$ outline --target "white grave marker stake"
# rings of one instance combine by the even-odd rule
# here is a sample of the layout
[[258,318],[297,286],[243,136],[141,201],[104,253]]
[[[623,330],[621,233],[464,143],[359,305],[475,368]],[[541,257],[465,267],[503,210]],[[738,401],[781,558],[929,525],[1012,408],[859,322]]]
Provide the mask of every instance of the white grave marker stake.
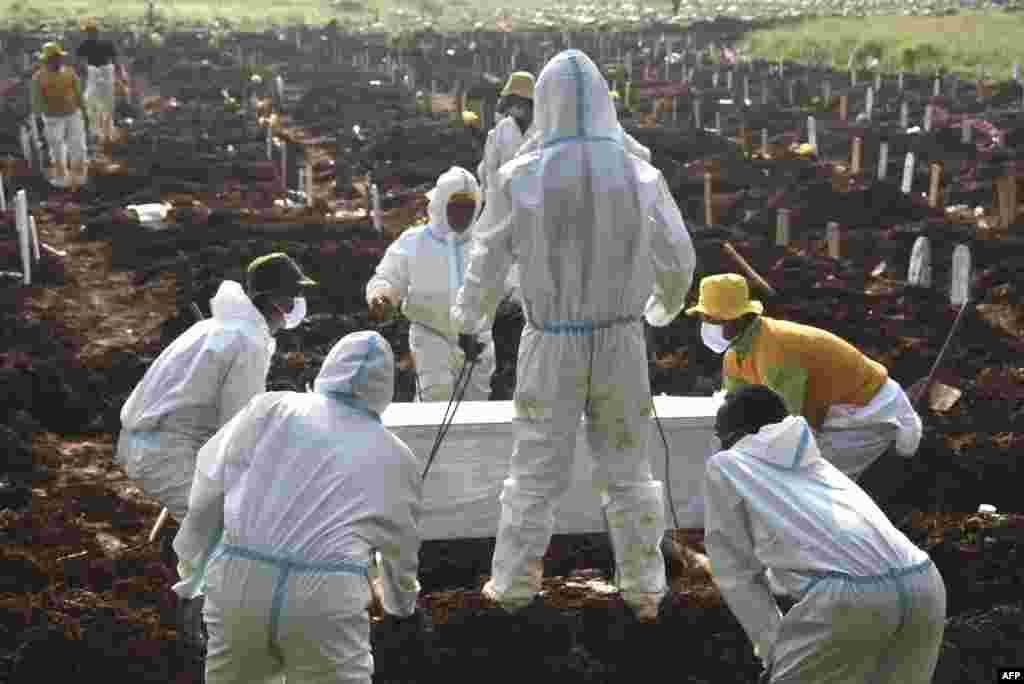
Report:
[[915,166],[914,152],[908,152],[905,158],[905,162],[902,179],[901,190],[903,194],[909,194],[912,188],[913,174]]
[[950,304],[956,307],[961,307],[970,297],[970,289],[972,269],[970,248],[966,245],[960,244],[955,247],[953,254],[952,277],[950,296]]
[[762,106],[766,106],[768,103],[768,88],[766,84],[762,83],[761,92],[761,102]]
[[26,191],[18,190],[15,200],[16,212],[16,224],[18,235],[20,256],[23,267],[23,285],[31,285],[31,272],[32,268],[30,252],[30,225]]
[[813,146],[817,147],[816,121],[813,116],[808,116],[807,121],[808,139],[808,143]]
[[288,189],[288,168],[287,164],[288,154],[288,144],[286,141],[282,141],[281,150],[281,165],[282,181],[284,192],[287,193]]
[[925,288],[931,287],[931,277],[932,273],[931,262],[931,252],[929,240],[924,236],[920,236],[913,244],[907,280],[910,285]]
[[933,84],[933,96],[937,97],[941,95],[941,77],[936,77]]
[[30,215],[29,220],[31,230],[32,244],[32,249],[34,261],[38,262],[40,258],[40,252],[38,236],[35,217]]
[[790,210],[785,208],[780,208],[777,212],[776,246],[788,246],[790,230]]
[[693,100],[693,106],[695,127],[698,131],[702,129],[701,108],[701,100],[698,98]]
[[34,160],[29,133],[27,127],[23,126],[21,128],[21,137],[20,135],[23,155],[25,159],[28,163],[30,168],[35,168]]
[[839,260],[841,257],[841,230],[838,222],[828,222],[826,228],[826,237],[828,244],[828,253],[830,258]]
[[904,132],[907,130],[909,123],[909,106],[907,102],[903,101],[900,106],[900,127]]
[[904,74],[902,71],[898,73],[898,90],[903,93],[904,87]]
[[866,91],[866,95],[865,110],[867,117],[870,121],[873,115],[874,99],[874,89],[869,86]]
[[284,80],[282,76],[278,75],[275,80],[275,83],[278,99],[283,102],[284,98],[284,94],[285,86]]
[[378,186],[374,183],[371,187],[371,198],[372,210],[371,214],[374,227],[379,233],[383,234],[383,225],[379,191]]
[[761,128],[761,147],[763,152],[766,152],[768,147],[768,130],[765,128]]
[[266,155],[268,161],[272,161],[273,155],[273,137],[272,128],[268,120],[266,131]]
[[795,90],[795,81],[791,80],[787,82],[787,95],[788,101],[790,105],[796,105]]
[[850,73],[851,88],[857,86],[858,80],[858,76],[856,68],[851,68]]
[[889,151],[888,142],[881,142],[879,149],[878,167],[877,172],[878,180],[883,181],[887,177],[888,159],[888,153]]
[[832,97],[832,93],[831,82],[827,80],[823,82],[822,87],[823,98],[826,106],[830,106],[830,104]]
[[749,103],[750,99],[750,87],[749,76],[744,75],[743,80],[743,96],[744,104]]
[[1020,63],[1014,63],[1013,66],[1012,75],[1014,82],[1020,82]]
[[720,135],[723,134],[722,119],[720,111],[715,111],[715,129]]
[[3,176],[4,175],[0,174],[0,212],[6,212],[7,208]]
[[881,73],[876,73],[874,83],[874,91],[880,91],[882,86],[882,77]]
[[719,79],[719,73],[717,70],[712,73],[712,85],[713,89],[718,87]]
[[970,121],[965,118],[961,123],[961,140],[962,144],[970,144],[972,141],[973,126],[971,125]]
[[733,89],[733,72],[734,71],[730,70],[726,72],[726,88],[731,92]]
[[924,132],[930,132],[932,128],[933,110],[933,105],[929,104],[925,106],[924,123]]

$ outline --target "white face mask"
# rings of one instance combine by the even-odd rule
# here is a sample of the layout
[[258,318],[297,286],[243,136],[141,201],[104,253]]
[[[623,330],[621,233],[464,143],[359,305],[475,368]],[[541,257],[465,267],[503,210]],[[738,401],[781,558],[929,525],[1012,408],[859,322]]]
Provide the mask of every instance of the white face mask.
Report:
[[724,336],[721,324],[715,325],[704,322],[701,323],[701,336],[702,340],[707,347],[716,353],[721,354],[725,352],[730,345],[730,341]]
[[305,319],[307,312],[306,301],[304,297],[295,297],[293,306],[290,312],[282,312],[284,319],[284,328],[289,330],[297,327]]

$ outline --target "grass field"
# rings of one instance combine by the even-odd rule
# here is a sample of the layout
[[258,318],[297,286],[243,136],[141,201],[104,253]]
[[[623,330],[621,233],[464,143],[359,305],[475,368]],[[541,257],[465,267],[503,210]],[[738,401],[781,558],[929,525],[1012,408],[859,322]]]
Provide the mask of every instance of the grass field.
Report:
[[[926,73],[940,66],[973,77],[981,65],[997,79],[1009,78],[1014,62],[1024,62],[1024,14],[991,10],[940,17],[890,15],[886,16],[810,19],[782,28],[754,32],[748,38],[749,53],[760,56],[824,62],[845,70],[852,54],[863,65],[873,56],[888,73],[900,70]],[[498,14],[508,10],[515,24],[530,22],[560,28],[572,25],[594,27],[596,23],[629,24],[657,14],[667,19],[672,5],[666,0],[641,5],[608,0],[552,2],[544,0],[518,0],[512,8],[501,0],[332,0],[284,0],[158,0],[155,6],[164,26],[170,28],[227,22],[240,30],[259,30],[273,25],[324,24],[336,17],[343,27],[393,31],[417,29],[430,22],[440,30],[471,30],[475,24],[493,28]],[[110,0],[104,4],[82,0],[7,0],[0,0],[0,26],[34,27],[45,21],[52,29],[73,29],[80,17],[91,14],[121,24],[141,25],[147,10],[146,0]],[[770,6],[794,11],[798,0],[754,0],[738,10],[758,16]],[[683,9],[703,11],[703,5],[713,0],[683,0]],[[825,0],[833,10],[853,0]]]
[[934,70],[936,64],[967,76],[976,77],[978,66],[982,66],[997,79],[1009,79],[1014,62],[1024,63],[1024,16],[1015,13],[987,12],[944,17],[918,17],[898,16],[866,18],[829,18],[806,21],[791,27],[755,32],[749,36],[749,49],[752,54],[775,58],[783,57],[805,61],[826,61],[838,68],[846,69],[852,52],[856,52],[860,64],[874,56],[888,73],[903,70],[925,73]]

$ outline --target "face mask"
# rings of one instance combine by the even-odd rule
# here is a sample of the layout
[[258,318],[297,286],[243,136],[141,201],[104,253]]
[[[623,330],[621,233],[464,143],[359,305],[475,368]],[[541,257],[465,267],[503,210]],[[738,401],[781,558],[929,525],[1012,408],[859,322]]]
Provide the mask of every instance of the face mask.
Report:
[[284,318],[284,328],[289,330],[297,327],[305,319],[307,310],[305,297],[295,297],[291,312],[285,312],[279,308]]
[[714,352],[720,354],[724,353],[730,345],[730,341],[724,335],[722,331],[722,325],[714,325],[705,322],[701,324],[701,338],[705,345]]

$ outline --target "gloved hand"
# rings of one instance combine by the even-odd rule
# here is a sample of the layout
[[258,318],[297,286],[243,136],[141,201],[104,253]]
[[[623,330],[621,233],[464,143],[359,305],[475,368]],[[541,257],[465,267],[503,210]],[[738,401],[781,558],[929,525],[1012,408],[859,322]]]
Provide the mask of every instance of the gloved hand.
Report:
[[194,567],[186,560],[179,559],[177,565],[177,571],[181,580],[186,581],[194,574]]
[[389,293],[381,291],[371,292],[368,298],[369,313],[371,320],[383,320],[391,317],[396,307],[395,303]]
[[458,344],[465,354],[467,361],[475,361],[483,350],[485,345],[479,341],[476,335],[464,334],[458,335]]

